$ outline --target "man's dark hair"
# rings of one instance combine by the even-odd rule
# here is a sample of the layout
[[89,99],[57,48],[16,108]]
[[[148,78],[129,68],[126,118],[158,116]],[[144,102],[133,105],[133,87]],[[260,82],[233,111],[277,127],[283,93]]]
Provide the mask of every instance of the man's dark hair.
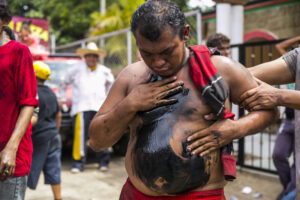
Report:
[[9,23],[11,20],[12,16],[10,10],[6,1],[4,0],[0,0],[0,19],[5,23]]
[[16,38],[14,32],[12,31],[13,30],[8,27],[6,25],[3,29],[4,33],[5,31],[8,36],[9,36],[10,40],[16,40]]
[[220,48],[223,43],[230,43],[230,39],[225,35],[220,33],[216,33],[210,36],[209,37],[207,41],[207,47],[209,47],[216,48],[216,47]]
[[144,37],[151,41],[157,41],[160,36],[165,30],[168,24],[172,28],[174,35],[179,34],[180,39],[183,40],[183,34],[184,28],[186,23],[184,14],[178,5],[172,2],[165,0],[148,0],[137,9],[134,13],[132,17],[131,24],[131,29],[132,33],[136,36],[136,30]]

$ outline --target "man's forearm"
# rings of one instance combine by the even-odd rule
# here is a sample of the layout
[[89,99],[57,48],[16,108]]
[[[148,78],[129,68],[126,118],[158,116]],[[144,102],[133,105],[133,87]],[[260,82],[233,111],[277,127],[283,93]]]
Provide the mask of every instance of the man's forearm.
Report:
[[5,148],[8,148],[12,150],[17,151],[19,145],[28,127],[30,121],[33,114],[34,108],[33,106],[23,106],[20,111],[19,116],[18,118],[14,129],[12,135],[9,140]]
[[128,125],[133,119],[136,114],[136,110],[133,110],[126,98],[125,98],[111,110],[104,114],[97,114],[92,121],[89,128],[90,138],[89,143],[92,149],[96,151],[99,151],[106,148],[110,147],[120,139],[128,127]]
[[300,91],[284,89],[281,89],[279,93],[278,106],[283,106],[295,109],[300,109]]
[[273,121],[278,118],[279,114],[278,109],[274,109],[272,110],[268,110],[256,111],[252,112],[245,116],[235,121],[236,127],[235,126],[236,134],[234,139],[239,139],[248,135],[251,135],[257,133],[261,131]]
[[61,124],[61,119],[62,115],[60,111],[59,111],[56,116],[56,125],[58,132],[60,130]]

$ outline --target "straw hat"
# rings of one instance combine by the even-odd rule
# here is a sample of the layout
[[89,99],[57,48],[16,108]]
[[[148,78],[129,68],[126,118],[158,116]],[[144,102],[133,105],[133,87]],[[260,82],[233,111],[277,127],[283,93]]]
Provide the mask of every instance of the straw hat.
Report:
[[95,43],[94,42],[90,42],[90,44],[89,42],[86,48],[80,48],[76,50],[76,52],[80,57],[84,57],[86,55],[90,54],[94,54],[99,56],[99,59],[104,58],[106,56],[106,52],[103,50],[99,49]]

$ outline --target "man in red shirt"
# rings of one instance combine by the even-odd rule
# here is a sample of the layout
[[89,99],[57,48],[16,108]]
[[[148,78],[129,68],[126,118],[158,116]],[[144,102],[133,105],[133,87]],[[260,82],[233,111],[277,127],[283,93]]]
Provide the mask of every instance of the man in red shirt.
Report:
[[32,154],[31,127],[30,120],[33,113],[34,107],[38,105],[38,102],[36,98],[37,93],[35,77],[32,62],[32,58],[28,48],[24,45],[15,41],[11,41],[7,38],[5,36],[3,29],[11,20],[11,13],[5,0],[0,0],[0,78],[0,111],[1,109],[0,119],[0,199],[11,200],[20,200],[24,199],[26,187],[27,175],[29,174]]

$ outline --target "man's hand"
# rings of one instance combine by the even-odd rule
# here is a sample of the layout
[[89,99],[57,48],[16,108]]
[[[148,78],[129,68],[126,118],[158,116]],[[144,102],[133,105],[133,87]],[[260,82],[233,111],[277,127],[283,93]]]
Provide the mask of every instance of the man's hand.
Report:
[[256,80],[259,85],[259,86],[248,91],[241,95],[240,100],[241,100],[241,104],[240,105],[244,108],[248,110],[253,111],[265,109],[271,109],[275,107],[279,104],[280,98],[280,93],[279,89],[273,87],[257,79]]
[[237,132],[235,130],[235,121],[234,121],[230,119],[222,119],[224,120],[219,120],[207,128],[200,131],[195,132],[190,136],[187,138],[188,142],[191,142],[191,144],[187,146],[187,151],[190,151],[192,155],[194,155],[198,154],[202,157],[230,143],[236,137],[234,137]]
[[0,179],[1,181],[5,181],[5,180],[13,175],[15,169],[16,155],[16,151],[7,149],[5,148],[0,154]]
[[150,76],[146,82],[147,83],[141,84],[139,85],[132,90],[127,97],[129,101],[133,107],[136,111],[146,111],[161,106],[173,104],[177,102],[177,99],[165,99],[183,90],[183,82],[181,81],[176,81],[177,79],[176,77],[172,77],[162,80],[154,82],[149,83],[151,76]]

